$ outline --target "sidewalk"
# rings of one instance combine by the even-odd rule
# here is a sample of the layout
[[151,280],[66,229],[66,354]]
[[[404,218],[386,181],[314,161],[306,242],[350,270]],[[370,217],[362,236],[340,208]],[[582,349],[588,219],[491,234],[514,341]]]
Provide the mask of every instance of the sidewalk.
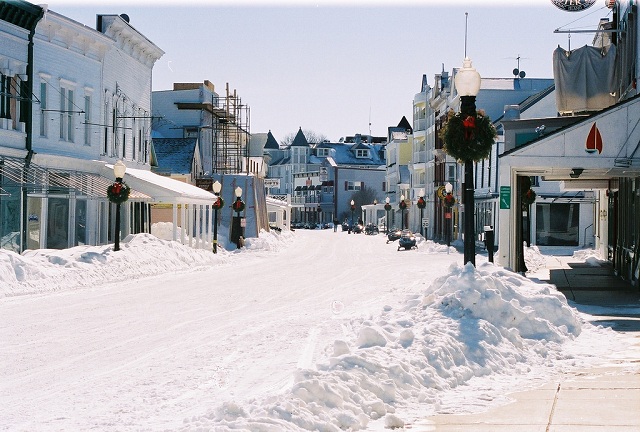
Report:
[[[606,366],[570,373],[537,389],[510,394],[515,402],[481,413],[465,415],[435,415],[406,427],[406,431],[425,432],[631,432],[640,432],[640,356],[632,361],[622,355],[613,360]],[[572,263],[570,257],[558,257],[548,268],[549,279],[569,281],[558,287],[578,310],[583,309],[597,318],[593,321],[605,322],[617,331],[624,332],[632,336],[634,343],[630,349],[640,353],[640,293],[636,290],[621,286],[613,275],[607,279],[602,272]],[[590,274],[592,278],[588,284],[585,278]],[[593,280],[599,281],[595,287]],[[541,281],[547,278],[538,276]]]

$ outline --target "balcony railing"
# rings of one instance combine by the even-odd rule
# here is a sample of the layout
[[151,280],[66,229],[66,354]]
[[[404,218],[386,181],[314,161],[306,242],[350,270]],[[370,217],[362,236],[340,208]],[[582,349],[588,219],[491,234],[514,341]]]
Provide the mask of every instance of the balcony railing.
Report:
[[427,120],[425,119],[415,119],[414,122],[414,131],[421,131],[426,130],[426,124]]

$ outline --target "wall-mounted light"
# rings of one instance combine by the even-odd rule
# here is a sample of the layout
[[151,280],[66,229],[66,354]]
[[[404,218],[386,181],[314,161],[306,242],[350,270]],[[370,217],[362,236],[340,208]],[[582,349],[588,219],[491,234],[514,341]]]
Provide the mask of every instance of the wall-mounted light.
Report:
[[572,168],[569,175],[570,175],[571,178],[577,178],[583,173],[584,169],[580,168]]

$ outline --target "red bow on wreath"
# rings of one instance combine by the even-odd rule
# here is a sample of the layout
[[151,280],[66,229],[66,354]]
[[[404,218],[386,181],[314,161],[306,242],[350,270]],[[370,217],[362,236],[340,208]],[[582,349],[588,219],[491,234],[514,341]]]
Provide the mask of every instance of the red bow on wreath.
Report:
[[123,185],[119,182],[114,182],[114,184],[112,186],[112,192],[115,194],[120,194],[122,186]]
[[474,138],[475,122],[475,117],[473,116],[468,116],[463,120],[464,134],[464,139],[469,141],[473,139]]

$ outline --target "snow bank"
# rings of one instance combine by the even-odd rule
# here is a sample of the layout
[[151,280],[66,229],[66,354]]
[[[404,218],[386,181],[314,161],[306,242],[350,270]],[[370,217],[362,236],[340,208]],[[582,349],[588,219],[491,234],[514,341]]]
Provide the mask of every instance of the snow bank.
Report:
[[[195,249],[181,243],[163,239],[151,234],[143,234],[128,235],[120,243],[120,251],[113,251],[113,245],[91,246],[82,246],[61,250],[43,249],[26,251],[21,255],[11,251],[0,249],[0,297],[21,295],[74,289],[93,286],[107,282],[128,281],[161,274],[186,271],[195,271],[228,262],[231,254],[220,247],[216,255],[207,249]],[[241,251],[271,251],[278,250],[290,243],[293,233],[268,233],[263,230],[258,238],[246,240],[245,247]],[[154,223],[154,232],[161,237],[172,238],[170,229]]]
[[362,430],[372,421],[381,420],[388,427],[401,427],[404,422],[396,412],[398,408],[413,403],[437,407],[440,392],[465,385],[474,378],[505,374],[514,376],[526,374],[531,367],[548,364],[548,359],[562,357],[563,344],[574,339],[582,331],[579,315],[552,286],[533,283],[525,278],[488,263],[477,267],[452,265],[449,274],[438,279],[423,293],[410,296],[398,309],[387,305],[379,316],[351,321],[352,337],[336,340],[326,351],[327,356],[313,369],[299,369],[291,388],[283,394],[262,400],[253,400],[244,405],[233,403],[224,404],[209,415],[187,420],[185,428],[190,430],[215,426],[215,431],[238,430],[318,430],[323,431]]

